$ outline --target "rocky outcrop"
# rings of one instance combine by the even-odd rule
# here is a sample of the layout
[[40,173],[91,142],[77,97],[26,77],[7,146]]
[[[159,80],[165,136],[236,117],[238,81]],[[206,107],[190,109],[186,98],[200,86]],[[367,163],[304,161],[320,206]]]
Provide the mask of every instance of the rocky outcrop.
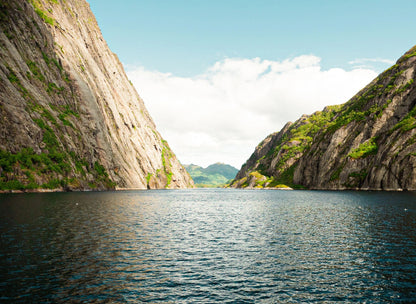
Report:
[[326,107],[323,111],[303,116],[293,124],[289,123],[280,132],[270,135],[258,146],[253,154],[240,171],[232,184],[233,187],[277,187],[286,185],[297,188],[322,189],[400,190],[416,190],[416,86],[414,82],[416,65],[416,47],[414,47],[398,60],[396,64],[381,74],[344,105]]
[[71,190],[127,188],[180,188],[193,186],[192,180],[158,132],[140,97],[126,75],[116,55],[111,52],[103,38],[94,16],[85,0],[14,0],[0,2],[0,46],[1,50],[0,69],[0,189],[58,188]]

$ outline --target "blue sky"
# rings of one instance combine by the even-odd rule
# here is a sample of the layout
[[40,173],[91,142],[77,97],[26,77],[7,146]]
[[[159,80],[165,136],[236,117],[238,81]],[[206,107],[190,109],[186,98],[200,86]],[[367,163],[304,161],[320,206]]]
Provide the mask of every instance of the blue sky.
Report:
[[123,0],[116,3],[111,0],[88,0],[95,14],[104,36],[112,50],[117,53],[123,63],[143,65],[149,69],[189,76],[201,73],[215,61],[228,57],[250,58],[255,57],[272,60],[279,60],[304,54],[313,54],[322,58],[322,68],[337,67],[349,68],[348,62],[358,58],[380,58],[395,59],[415,43],[414,37],[416,1],[354,0],[296,0],[292,1],[238,0],[175,0],[157,1]]
[[116,2],[108,0],[87,0],[112,51],[118,55],[135,87],[144,100],[161,133],[168,141],[182,163],[193,163],[205,166],[218,161],[229,163],[239,168],[250,155],[258,143],[271,132],[277,131],[288,121],[293,121],[303,114],[309,114],[327,105],[345,102],[416,43],[414,32],[416,28],[416,1],[352,0],[247,1],[223,0],[182,0],[156,1],[124,0]]

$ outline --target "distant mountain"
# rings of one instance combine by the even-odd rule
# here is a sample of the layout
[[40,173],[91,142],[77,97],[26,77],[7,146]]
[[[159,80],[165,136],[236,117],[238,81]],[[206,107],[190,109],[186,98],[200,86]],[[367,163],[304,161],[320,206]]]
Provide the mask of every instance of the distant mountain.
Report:
[[238,169],[226,164],[216,163],[211,165],[206,168],[196,165],[192,164],[184,166],[193,179],[196,186],[199,187],[219,187],[223,186],[228,182],[233,179],[234,179],[238,171]]

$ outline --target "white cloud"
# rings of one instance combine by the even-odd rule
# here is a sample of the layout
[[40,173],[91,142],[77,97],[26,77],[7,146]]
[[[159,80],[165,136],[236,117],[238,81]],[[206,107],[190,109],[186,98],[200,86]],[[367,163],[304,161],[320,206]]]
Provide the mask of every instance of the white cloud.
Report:
[[203,74],[193,77],[179,77],[172,74],[146,70],[144,67],[128,68],[127,74],[139,92],[162,135],[168,142],[182,163],[192,163],[204,166],[220,161],[231,164],[239,168],[253,152],[256,145],[271,132],[278,131],[288,121],[294,121],[303,114],[310,114],[328,105],[344,103],[377,75],[374,70],[360,68],[347,71],[337,68],[321,70],[319,56],[305,55],[282,61],[269,61],[258,58],[250,59],[240,59],[232,58],[217,62]]
[[357,58],[357,59],[347,62],[355,69],[370,69],[378,71],[381,71],[385,69],[386,65],[390,66],[394,64],[395,63],[393,60],[380,58]]
[[393,60],[380,58],[360,58],[347,62],[352,65],[360,64],[364,64],[369,62],[378,63],[382,63],[392,65],[395,63]]

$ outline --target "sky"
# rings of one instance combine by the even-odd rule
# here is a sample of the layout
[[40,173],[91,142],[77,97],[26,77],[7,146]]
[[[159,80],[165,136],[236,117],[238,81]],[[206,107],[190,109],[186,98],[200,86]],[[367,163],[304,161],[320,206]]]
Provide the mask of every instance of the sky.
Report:
[[116,53],[154,120],[158,129],[183,164],[197,164],[205,167],[216,162],[223,162],[239,168],[250,156],[257,144],[269,134],[280,130],[286,122],[296,120],[303,114],[310,114],[327,106],[345,102],[395,61],[416,43],[414,38],[416,1],[398,0],[295,0],[291,1],[267,0],[164,0],[121,0],[115,5],[113,0],[88,0],[111,51]]

